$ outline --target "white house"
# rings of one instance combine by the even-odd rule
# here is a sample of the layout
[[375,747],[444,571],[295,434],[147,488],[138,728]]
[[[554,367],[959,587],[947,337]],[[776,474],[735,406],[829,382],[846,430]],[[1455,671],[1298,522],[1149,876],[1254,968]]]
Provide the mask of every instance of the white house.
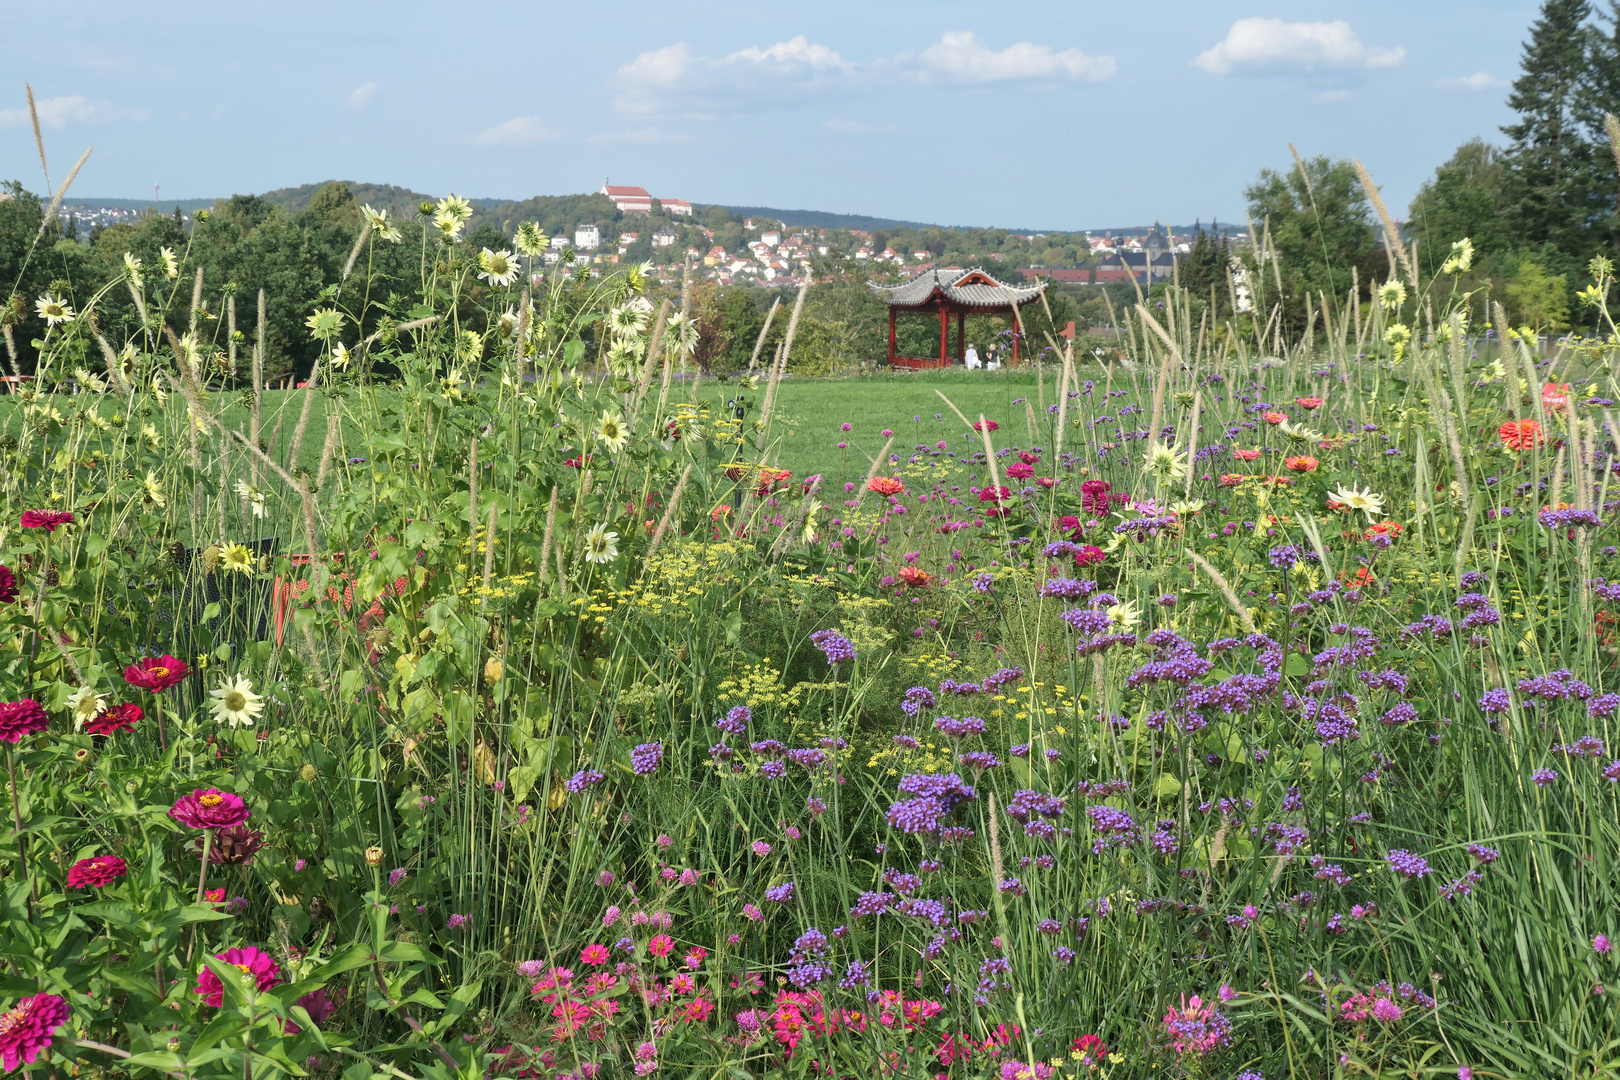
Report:
[[659,201],[665,212],[673,216],[680,216],[691,217],[693,213],[693,208],[689,201],[678,199],[660,198]]
[[583,225],[576,227],[574,234],[574,247],[578,250],[592,250],[598,247],[601,239],[599,228],[595,225]]
[[614,186],[605,181],[598,193],[605,195],[613,201],[617,209],[623,213],[650,213],[652,197],[645,189],[637,186]]
[[670,225],[665,225],[652,234],[652,243],[654,247],[669,247],[675,243],[677,236],[676,231]]
[[775,230],[764,232],[761,236],[761,242],[772,248],[776,247],[781,241],[781,233]]
[[560,233],[551,237],[549,243],[549,247],[554,251],[560,251],[568,247],[568,239],[565,234]]

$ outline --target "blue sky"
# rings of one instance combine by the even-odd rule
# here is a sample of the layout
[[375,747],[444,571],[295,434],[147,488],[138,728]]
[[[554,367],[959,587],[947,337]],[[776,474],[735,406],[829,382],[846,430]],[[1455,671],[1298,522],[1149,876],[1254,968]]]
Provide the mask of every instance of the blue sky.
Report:
[[73,190],[78,196],[143,197],[157,181],[163,198],[212,197],[334,178],[393,183],[427,192],[517,198],[594,190],[605,177],[690,201],[816,209],[956,224],[1062,229],[1243,216],[1242,190],[1262,166],[1287,167],[1290,141],[1305,155],[1360,156],[1398,209],[1462,140],[1497,134],[1527,28],[1540,5],[1532,0],[1205,0],[928,3],[840,0],[800,3],[491,2],[480,5],[287,0],[274,4],[80,2],[16,7],[9,14],[8,78],[0,89],[0,176],[43,187],[26,115],[23,82],[34,85],[56,182],[87,144],[96,148]]

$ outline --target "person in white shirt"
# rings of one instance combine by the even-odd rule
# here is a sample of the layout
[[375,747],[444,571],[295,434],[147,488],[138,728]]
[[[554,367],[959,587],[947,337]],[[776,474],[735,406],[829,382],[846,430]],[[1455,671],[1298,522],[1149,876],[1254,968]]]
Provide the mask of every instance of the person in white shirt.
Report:
[[981,367],[980,359],[973,345],[969,343],[966,348],[964,355],[964,359],[965,367],[970,370],[977,369]]

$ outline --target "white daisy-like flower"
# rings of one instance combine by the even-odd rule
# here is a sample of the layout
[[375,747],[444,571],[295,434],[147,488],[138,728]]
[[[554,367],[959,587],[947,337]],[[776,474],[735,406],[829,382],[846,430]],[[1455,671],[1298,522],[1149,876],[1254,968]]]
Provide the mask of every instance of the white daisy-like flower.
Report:
[[622,450],[629,440],[630,432],[625,424],[622,416],[617,410],[609,409],[602,413],[596,425],[596,437],[614,454]]
[[520,274],[520,269],[512,252],[507,250],[493,251],[484,247],[478,258],[480,269],[477,275],[493,285],[504,287],[512,284]]
[[402,239],[402,235],[397,226],[390,222],[387,209],[377,210],[368,205],[362,205],[361,213],[372,234],[379,239],[398,244]]
[[36,313],[46,321],[48,325],[53,327],[74,317],[74,310],[68,302],[52,294],[47,294],[36,300]]
[[599,564],[611,562],[618,554],[617,547],[618,533],[609,530],[605,524],[599,523],[591,528],[586,535],[584,545],[584,557],[588,562]]
[[179,261],[174,251],[170,247],[160,247],[159,258],[163,275],[169,280],[177,280],[179,273]]
[[123,256],[124,272],[130,284],[138,288],[143,285],[143,261],[131,253],[125,252]]
[[215,720],[232,728],[252,725],[263,709],[263,697],[255,693],[249,680],[239,675],[234,677],[228,677],[220,687],[210,692],[213,703],[210,710]]
[[1353,510],[1365,512],[1371,520],[1383,511],[1385,497],[1368,489],[1364,490],[1348,486],[1341,486],[1338,490],[1331,492],[1329,498],[1333,501],[1344,505]]
[[453,194],[449,194],[439,201],[436,206],[436,216],[451,217],[463,224],[471,218],[473,211],[469,201]]
[[1141,622],[1142,615],[1134,600],[1108,606],[1105,613],[1110,625],[1121,631],[1130,631]]
[[1379,288],[1377,293],[1379,302],[1386,310],[1394,310],[1399,308],[1405,303],[1407,296],[1404,286],[1400,281],[1391,279]]
[[611,333],[618,337],[638,336],[645,330],[647,323],[647,312],[637,305],[625,305],[610,309],[606,320]]
[[540,229],[538,225],[532,222],[525,222],[520,224],[513,242],[520,252],[532,258],[542,256],[548,248],[549,239]]
[[98,694],[91,686],[85,685],[78,688],[67,700],[66,705],[73,722],[74,730],[80,730],[87,723],[106,709],[106,699],[104,695]]
[[1278,432],[1288,439],[1298,443],[1320,442],[1323,438],[1322,434],[1302,425],[1296,426],[1286,420],[1277,426]]
[[267,512],[264,493],[242,479],[238,479],[236,483],[236,490],[239,495],[248,505],[254,518],[264,518]]
[[1144,461],[1147,470],[1163,481],[1178,481],[1184,478],[1187,466],[1184,458],[1176,453],[1173,448],[1162,444],[1155,444],[1145,456]]
[[332,351],[331,364],[341,370],[347,369],[352,359],[351,355],[342,342],[333,344]]
[[166,507],[167,499],[161,483],[153,471],[149,470],[142,483],[142,503],[161,508]]
[[96,375],[83,366],[76,366],[73,371],[73,378],[80,386],[95,393],[103,393],[107,387],[106,381]]
[[453,242],[459,239],[464,222],[452,215],[440,213],[434,215],[433,224],[440,233],[442,238],[448,242]]

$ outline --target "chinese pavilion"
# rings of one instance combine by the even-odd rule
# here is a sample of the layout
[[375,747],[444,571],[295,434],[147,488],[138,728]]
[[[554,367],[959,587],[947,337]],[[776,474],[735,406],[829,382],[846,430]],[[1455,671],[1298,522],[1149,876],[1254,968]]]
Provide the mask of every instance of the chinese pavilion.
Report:
[[[952,315],[956,320],[955,360],[961,361],[965,345],[965,317],[970,314],[984,315],[1012,311],[1039,298],[1045,286],[1044,282],[1021,288],[1003,283],[981,269],[936,269],[930,268],[896,287],[869,283],[869,289],[887,302],[889,313],[889,337],[888,362],[892,366],[918,369],[948,367],[953,362],[949,342],[949,325]],[[938,319],[940,336],[938,357],[899,356],[896,351],[896,316],[903,312],[929,315]],[[1011,362],[1016,363],[1018,358],[1018,338],[1015,334]]]

